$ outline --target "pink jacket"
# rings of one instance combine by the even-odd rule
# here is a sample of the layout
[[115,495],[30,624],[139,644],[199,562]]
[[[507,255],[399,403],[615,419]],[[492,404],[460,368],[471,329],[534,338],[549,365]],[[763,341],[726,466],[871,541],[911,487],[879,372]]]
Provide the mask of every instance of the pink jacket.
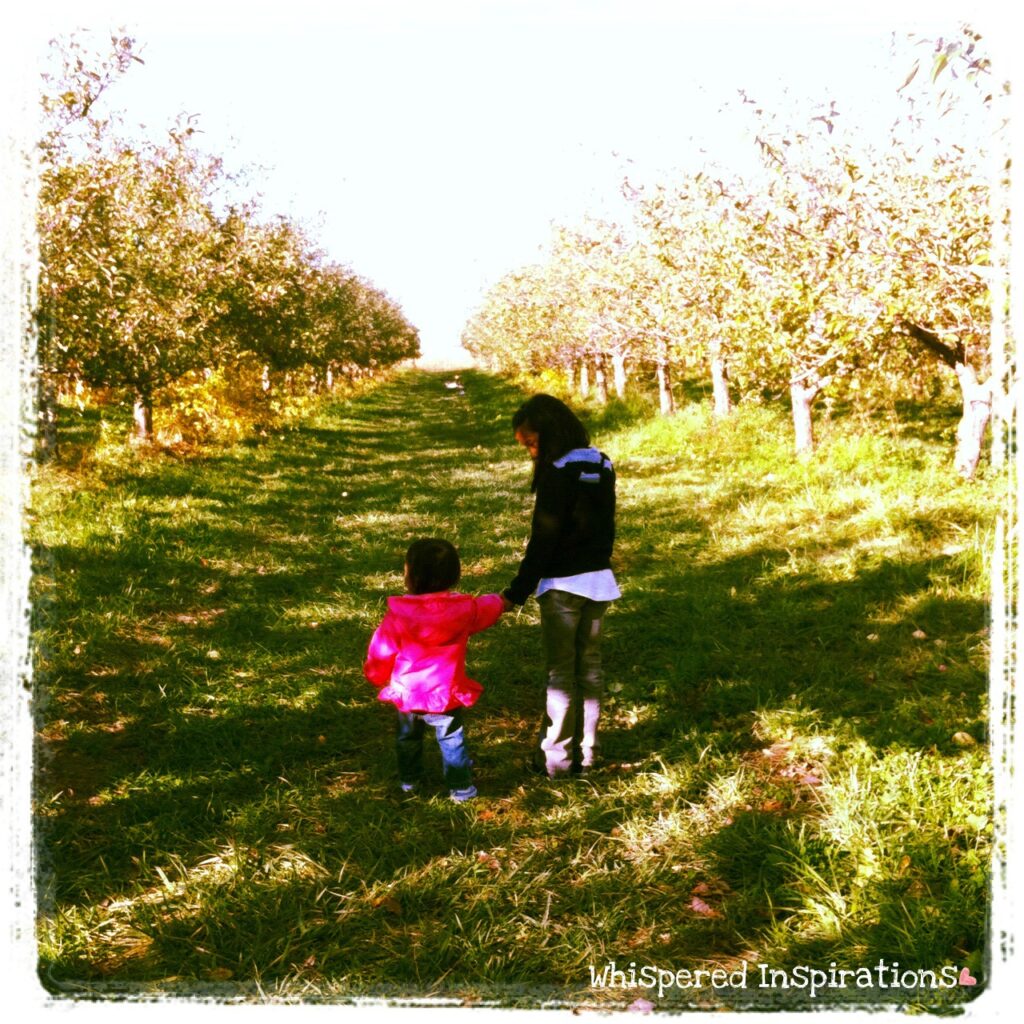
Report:
[[407,595],[388,598],[388,611],[372,637],[363,670],[367,679],[379,688],[378,699],[391,702],[401,711],[444,712],[459,706],[472,707],[482,691],[482,686],[465,675],[465,660],[468,637],[495,624],[504,608],[499,594],[489,594],[478,598],[454,592],[440,592],[420,595]]

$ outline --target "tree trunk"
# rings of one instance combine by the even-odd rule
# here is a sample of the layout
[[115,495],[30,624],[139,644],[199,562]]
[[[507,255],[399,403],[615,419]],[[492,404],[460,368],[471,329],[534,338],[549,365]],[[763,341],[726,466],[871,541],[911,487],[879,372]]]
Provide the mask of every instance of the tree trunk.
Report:
[[791,407],[795,436],[795,451],[802,456],[812,452],[814,448],[812,417],[812,405],[821,390],[821,385],[816,383],[807,385],[799,381],[792,381],[790,385]]
[[37,422],[37,457],[40,462],[44,462],[55,457],[57,452],[57,434],[58,398],[53,375],[41,369],[37,379],[37,401],[38,405]]
[[263,365],[261,379],[262,390],[266,393],[270,391],[271,385],[270,368],[268,364]]
[[576,393],[576,362],[572,358],[565,361],[565,373],[567,390],[570,395]]
[[595,385],[598,402],[603,405],[607,404],[609,395],[608,390],[604,355],[598,355],[595,360]]
[[980,460],[986,429],[992,413],[992,381],[979,385],[974,368],[959,362],[955,369],[960,385],[963,398],[963,413],[957,429],[957,441],[954,464],[957,471],[966,481],[973,478]]
[[587,398],[590,392],[589,369],[588,362],[584,359],[579,363],[579,393],[582,398]]
[[332,392],[335,384],[333,368],[330,364],[326,367],[325,374],[325,382],[327,392]]
[[133,440],[147,444],[152,441],[153,433],[153,423],[152,400],[148,394],[136,394],[133,405],[133,415],[134,427]]
[[998,385],[994,376],[984,384],[978,384],[976,371],[968,364],[965,346],[960,340],[950,344],[946,343],[935,333],[910,322],[903,322],[902,326],[910,335],[955,372],[960,385],[963,402],[963,412],[957,431],[957,442],[954,463],[957,472],[965,479],[971,479],[976,471],[981,455],[985,433],[993,411],[993,391]]
[[716,338],[711,347],[711,367],[713,387],[714,409],[714,416],[718,419],[727,418],[731,412],[731,399],[728,386],[728,372],[726,362],[721,350],[721,343]]
[[666,360],[659,360],[656,365],[659,396],[659,411],[662,416],[673,416],[676,410],[671,388],[670,372]]
[[621,400],[625,398],[626,388],[626,380],[625,357],[624,353],[620,352],[613,352],[611,357],[613,372],[613,384],[616,397]]

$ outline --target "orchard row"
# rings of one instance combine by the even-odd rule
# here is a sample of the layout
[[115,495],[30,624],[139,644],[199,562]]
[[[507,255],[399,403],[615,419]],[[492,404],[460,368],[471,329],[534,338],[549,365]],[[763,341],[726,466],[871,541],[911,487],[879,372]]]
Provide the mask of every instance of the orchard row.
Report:
[[864,403],[912,389],[920,395],[922,379],[942,373],[936,358],[956,372],[965,406],[955,464],[964,477],[974,474],[989,418],[1010,384],[1002,336],[993,340],[993,312],[1001,319],[1000,288],[1006,274],[998,243],[1005,236],[1009,213],[1000,203],[1006,168],[992,180],[993,156],[1000,144],[999,99],[985,93],[988,62],[977,54],[978,35],[965,28],[962,39],[935,45],[934,81],[948,68],[959,67],[955,87],[941,99],[983,124],[995,123],[988,153],[957,137],[934,139],[916,108],[894,123],[883,147],[841,128],[842,116],[830,105],[787,125],[749,101],[750,137],[759,157],[746,177],[708,165],[667,182],[622,185],[629,211],[621,224],[592,218],[573,226],[558,226],[541,262],[510,272],[492,288],[464,331],[463,344],[494,370],[530,375],[559,366],[574,390],[625,395],[632,370],[657,377],[662,413],[673,412],[672,376],[708,375],[718,416],[727,416],[735,399],[789,396],[798,451],[812,448],[812,406],[821,394]]
[[127,138],[116,118],[99,114],[101,97],[139,60],[134,39],[114,36],[108,53],[87,52],[76,39],[53,42],[56,70],[45,76],[38,218],[40,257],[37,320],[42,447],[52,443],[54,418],[61,393],[86,390],[133,402],[137,437],[151,438],[154,408],[198,422],[224,416],[272,417],[290,398],[332,386],[341,377],[361,377],[420,353],[418,334],[392,299],[347,267],[330,260],[304,228],[285,217],[262,217],[257,199],[238,199],[238,183],[226,171],[222,159],[201,152],[194,123],[182,117],[162,140]]

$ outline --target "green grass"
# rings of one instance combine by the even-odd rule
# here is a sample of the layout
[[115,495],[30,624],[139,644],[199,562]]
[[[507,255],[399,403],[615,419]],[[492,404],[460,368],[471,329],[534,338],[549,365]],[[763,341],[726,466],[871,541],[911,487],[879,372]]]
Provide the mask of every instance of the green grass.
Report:
[[[490,376],[465,372],[466,396],[451,396],[439,375],[407,373],[265,442],[212,450],[192,459],[133,454],[96,412],[67,415],[64,455],[35,481],[30,531],[35,553],[34,595],[40,975],[49,991],[68,998],[158,993],[307,1001],[364,998],[617,1007],[644,996],[659,1006],[809,1007],[853,1001],[937,1009],[962,1003],[984,989],[993,805],[987,726],[989,561],[1001,483],[985,466],[977,482],[960,484],[951,473],[952,410],[909,409],[872,423],[839,416],[820,426],[821,448],[809,462],[792,459],[784,411],[752,406],[715,426],[706,403],[690,404],[669,422],[646,417],[642,404],[585,411],[599,444],[617,461],[620,507],[616,567],[625,594],[607,617],[603,770],[560,785],[526,777],[521,766],[536,731],[542,696],[539,626],[534,602],[471,642],[470,671],[486,688],[469,721],[481,799],[461,806],[447,800],[434,754],[434,789],[412,802],[395,794],[391,709],[378,703],[359,666],[388,594],[401,591],[402,554],[412,537],[441,533],[461,546],[466,591],[500,590],[515,569],[529,525],[528,465],[507,426],[521,393]],[[756,987],[757,967],[872,968],[881,959],[911,971],[970,966],[979,988],[805,990]],[[750,969],[747,989],[592,989],[589,972],[612,962],[670,969]]]

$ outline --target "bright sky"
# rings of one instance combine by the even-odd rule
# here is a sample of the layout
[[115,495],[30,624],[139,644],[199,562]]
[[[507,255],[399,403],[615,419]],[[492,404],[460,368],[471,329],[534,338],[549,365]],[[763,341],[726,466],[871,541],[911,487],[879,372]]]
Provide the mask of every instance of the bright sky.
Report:
[[180,112],[198,114],[206,148],[225,157],[229,167],[261,166],[253,180],[268,213],[288,213],[310,224],[328,252],[390,293],[420,330],[425,357],[454,354],[463,324],[485,290],[506,271],[534,259],[552,223],[603,211],[615,201],[623,172],[642,178],[694,163],[700,145],[727,164],[745,159],[736,127],[717,112],[742,87],[765,103],[787,85],[796,96],[832,98],[857,119],[896,108],[894,94],[908,68],[887,63],[891,32],[954,33],[958,23],[954,4],[859,0],[855,13],[817,10],[835,4],[621,0],[456,0],[262,4],[57,2],[48,0],[35,15],[36,41],[79,26],[102,31],[123,25],[141,42],[145,65],[135,67],[111,95],[111,105],[156,134]]

